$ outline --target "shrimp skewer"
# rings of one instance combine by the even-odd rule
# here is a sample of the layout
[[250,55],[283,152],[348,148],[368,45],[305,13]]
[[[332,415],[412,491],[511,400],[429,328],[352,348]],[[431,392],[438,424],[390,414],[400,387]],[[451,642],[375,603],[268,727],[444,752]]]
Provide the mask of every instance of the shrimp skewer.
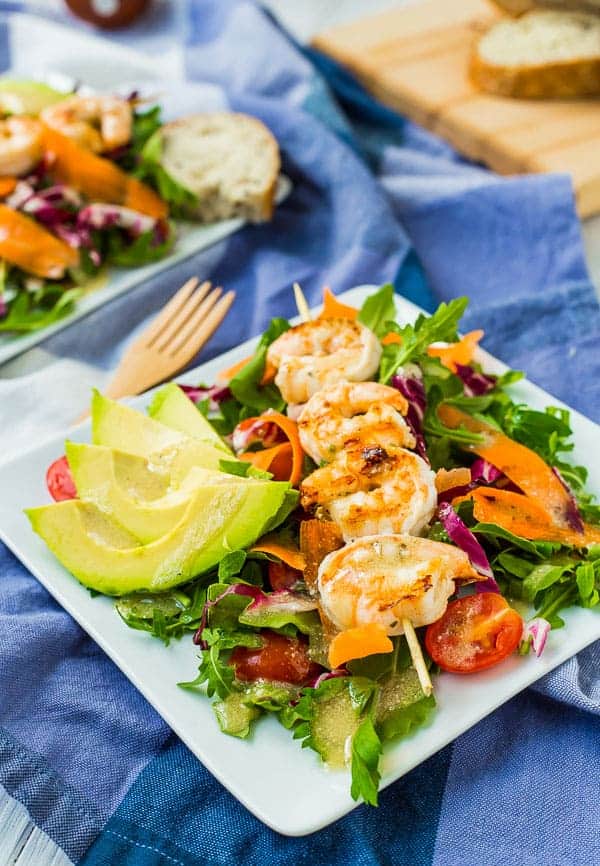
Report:
[[[408,407],[407,401],[396,390],[377,383],[366,383],[364,391],[354,391],[349,383],[340,383],[340,393],[330,390],[324,395],[322,391],[312,397],[299,417],[299,431],[302,446],[317,463],[348,442],[348,437],[360,435],[373,439],[380,445],[392,444],[405,445],[412,448],[416,444],[414,438],[402,416],[406,414]],[[421,647],[410,619],[403,617],[401,622],[415,669],[424,694],[429,697],[433,688],[423,656]],[[346,404],[346,417],[338,420],[338,431],[334,430],[335,425],[327,423],[328,409],[332,409],[329,398],[335,403],[336,396],[338,401]],[[310,311],[304,295],[299,284],[294,282],[294,294],[299,313],[304,322],[310,321]],[[373,406],[377,397],[381,402]],[[334,438],[326,442],[328,434]]]
[[330,319],[304,322],[286,331],[270,345],[266,361],[276,369],[275,383],[292,410],[288,414],[297,413],[300,405],[304,403],[322,387],[342,380],[357,381],[367,380],[375,374],[381,357],[381,345],[375,334],[359,322],[354,322],[347,319]]
[[366,445],[378,445],[382,447],[400,447],[415,448],[415,438],[404,419],[408,409],[408,403],[405,397],[394,388],[375,382],[341,382],[322,389],[312,396],[305,405],[298,419],[299,436],[303,448],[317,464],[330,461],[343,447],[354,447],[362,443]]
[[389,636],[404,634],[424,693],[431,694],[432,686],[413,627],[430,624],[442,616],[458,579],[475,580],[477,575],[463,551],[451,545],[403,534],[365,536],[326,556],[319,567],[317,581],[321,604],[328,619],[342,631],[366,625],[378,625]]
[[94,96],[84,97],[75,95],[43,109],[40,116],[43,122],[48,126],[95,153],[103,153],[128,143],[132,133],[132,111],[130,103],[126,100],[115,96]]
[[370,446],[358,445],[339,452],[332,462],[316,470],[301,482],[300,503],[307,510],[326,510],[340,529],[346,543],[362,536],[389,533],[402,533],[419,534],[433,516],[437,500],[434,472],[418,455],[401,448],[383,448],[377,445]]
[[7,177],[19,177],[27,174],[37,165],[43,155],[43,130],[41,124],[36,119],[25,117],[10,117],[0,121],[0,176]]

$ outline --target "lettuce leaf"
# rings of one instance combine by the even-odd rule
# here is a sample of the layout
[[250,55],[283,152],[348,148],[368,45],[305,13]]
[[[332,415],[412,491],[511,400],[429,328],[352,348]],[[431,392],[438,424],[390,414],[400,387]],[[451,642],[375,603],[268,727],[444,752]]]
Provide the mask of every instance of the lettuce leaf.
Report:
[[198,202],[197,196],[183,186],[169,175],[161,164],[162,156],[162,138],[160,129],[157,129],[146,141],[141,151],[138,165],[134,173],[136,177],[154,187],[162,198],[169,203],[171,216],[184,218],[192,213]]
[[282,318],[275,318],[263,335],[253,356],[243,368],[229,381],[229,388],[236,399],[246,411],[245,417],[260,413],[270,408],[281,411],[286,407],[278,388],[274,384],[260,385],[264,373],[268,348],[279,336],[290,328],[289,322]]
[[396,309],[394,301],[394,292],[393,285],[389,283],[384,285],[376,292],[365,300],[358,314],[358,320],[372,331],[380,338],[384,337],[389,331],[388,323],[395,320],[396,316]]

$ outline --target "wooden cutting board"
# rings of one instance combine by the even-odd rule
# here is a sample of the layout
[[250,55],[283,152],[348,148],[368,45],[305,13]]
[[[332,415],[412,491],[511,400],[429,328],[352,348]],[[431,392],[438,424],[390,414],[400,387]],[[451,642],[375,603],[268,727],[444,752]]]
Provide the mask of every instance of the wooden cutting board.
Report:
[[428,0],[417,5],[395,9],[321,33],[313,41],[314,47],[330,56],[346,67],[381,101],[446,139],[461,153],[505,175],[535,172],[566,172],[572,176],[579,213],[583,217],[600,212],[600,100],[558,101],[532,101],[501,98],[483,94],[469,79],[469,61],[475,40],[503,14],[489,0]]

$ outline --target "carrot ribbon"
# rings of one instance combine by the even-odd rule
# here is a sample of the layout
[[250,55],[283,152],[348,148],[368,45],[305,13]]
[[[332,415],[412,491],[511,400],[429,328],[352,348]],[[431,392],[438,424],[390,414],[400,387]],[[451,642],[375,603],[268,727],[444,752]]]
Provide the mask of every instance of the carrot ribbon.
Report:
[[482,522],[494,523],[518,535],[532,540],[537,539],[558,540],[581,547],[596,542],[600,537],[600,529],[583,524],[583,532],[574,527],[568,517],[572,514],[573,505],[571,494],[551,467],[534,451],[510,438],[484,421],[475,418],[457,408],[447,404],[441,404],[438,408],[438,417],[447,427],[455,429],[460,427],[482,436],[482,442],[465,444],[465,448],[492,464],[506,475],[523,493],[519,493],[493,488],[480,487],[467,495],[475,503],[475,517]]
[[296,570],[300,571],[304,571],[305,565],[305,557],[299,548],[294,545],[284,545],[277,536],[271,535],[266,535],[255,544],[251,549],[251,551],[261,552],[276,557],[287,565]]
[[328,658],[331,668],[336,669],[348,661],[375,654],[391,652],[394,647],[383,626],[371,623],[366,625],[356,627],[341,632],[334,637],[329,645]]
[[474,354],[479,342],[485,334],[482,330],[475,330],[464,335],[458,342],[452,343],[447,346],[438,346],[432,345],[428,347],[427,354],[432,357],[438,357],[443,365],[455,373],[458,365],[464,366],[470,364],[473,359]]
[[300,443],[297,424],[285,415],[269,410],[251,421],[267,421],[276,425],[286,437],[287,441],[261,451],[249,452],[239,455],[239,459],[250,463],[260,469],[271,472],[276,480],[283,481],[289,481],[292,486],[297,486],[302,478],[304,452]]
[[73,140],[49,127],[44,126],[44,147],[49,156],[51,163],[50,171],[55,179],[77,189],[92,201],[106,202],[125,206],[157,219],[165,219],[168,215],[168,205],[149,187],[126,173],[111,161],[96,155]]
[[42,278],[61,279],[67,268],[76,266],[80,260],[77,251],[52,234],[28,216],[0,203],[0,257],[8,262],[21,268],[26,272]]

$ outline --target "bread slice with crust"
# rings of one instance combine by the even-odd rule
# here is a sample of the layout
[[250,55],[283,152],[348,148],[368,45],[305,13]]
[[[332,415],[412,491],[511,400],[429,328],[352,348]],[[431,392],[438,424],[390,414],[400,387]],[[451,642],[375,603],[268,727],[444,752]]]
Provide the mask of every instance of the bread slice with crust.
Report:
[[542,7],[558,9],[562,11],[566,11],[593,12],[600,13],[600,0],[494,0],[495,4],[511,15],[519,15],[537,8]]
[[510,15],[521,15],[525,12],[529,12],[534,9],[544,6],[551,9],[559,9],[563,12],[591,12],[600,13],[600,0],[494,0],[494,3]]
[[276,140],[268,128],[256,118],[238,113],[219,112],[191,115],[166,124],[161,128],[161,164],[166,173],[196,197],[197,202],[189,216],[202,222],[213,222],[234,217],[241,217],[251,222],[261,222],[271,219],[280,164],[279,148]]
[[478,41],[471,62],[471,74],[474,81],[487,92],[504,96],[534,99],[559,98],[575,98],[600,95],[600,17],[594,15],[536,9],[515,20],[509,19],[498,22]]

